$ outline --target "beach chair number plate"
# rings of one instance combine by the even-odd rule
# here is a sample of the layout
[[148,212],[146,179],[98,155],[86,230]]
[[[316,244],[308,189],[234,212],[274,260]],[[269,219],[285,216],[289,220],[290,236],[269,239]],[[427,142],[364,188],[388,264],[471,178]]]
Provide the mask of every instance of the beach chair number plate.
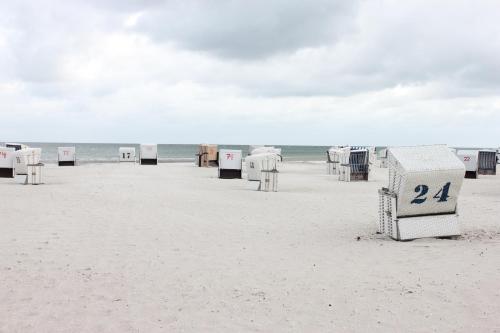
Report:
[[130,154],[132,153],[128,152],[130,153],[123,153],[122,156],[123,154],[123,159],[128,158],[126,159],[130,159]]
[[226,160],[234,160],[234,155],[231,153],[227,153],[226,156]]
[[[427,201],[427,194],[430,188],[426,185],[419,185],[417,186],[416,186],[414,191],[419,194],[411,201],[411,204],[421,204]],[[448,196],[450,185],[451,187],[451,182],[447,182],[432,198],[434,199],[438,199],[437,202],[446,202],[449,196]]]

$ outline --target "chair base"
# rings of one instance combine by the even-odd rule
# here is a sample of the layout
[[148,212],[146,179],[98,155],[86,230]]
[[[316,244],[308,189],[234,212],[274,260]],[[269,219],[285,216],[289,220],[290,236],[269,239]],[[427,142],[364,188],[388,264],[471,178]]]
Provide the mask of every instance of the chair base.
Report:
[[143,165],[156,165],[158,164],[158,160],[156,159],[140,159],[140,164]]
[[396,204],[397,200],[396,195],[390,192],[386,189],[381,189],[379,192],[380,207],[379,205],[379,219],[378,232],[387,235],[395,240],[402,241],[431,237],[448,237],[461,235],[458,221],[458,214],[455,212],[447,214],[429,215],[401,217],[397,216]]
[[233,169],[219,169],[219,178],[222,179],[241,179],[242,177],[242,171],[240,168],[239,170]]
[[0,168],[0,178],[14,178],[15,176],[15,172],[14,168]]
[[496,175],[496,170],[492,169],[479,169],[478,174],[481,175]]
[[75,161],[59,161],[58,164],[58,166],[75,166]]
[[465,178],[472,179],[476,179],[478,175],[479,174],[475,171],[466,171],[465,176]]

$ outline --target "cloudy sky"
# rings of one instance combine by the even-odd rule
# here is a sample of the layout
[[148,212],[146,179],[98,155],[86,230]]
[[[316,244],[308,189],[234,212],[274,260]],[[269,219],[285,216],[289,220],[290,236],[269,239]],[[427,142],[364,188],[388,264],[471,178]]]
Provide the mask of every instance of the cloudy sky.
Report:
[[500,1],[416,1],[256,0],[234,1],[84,0],[66,1],[0,0],[0,141],[138,142],[195,143],[347,144],[387,145],[433,143],[468,146],[500,146]]

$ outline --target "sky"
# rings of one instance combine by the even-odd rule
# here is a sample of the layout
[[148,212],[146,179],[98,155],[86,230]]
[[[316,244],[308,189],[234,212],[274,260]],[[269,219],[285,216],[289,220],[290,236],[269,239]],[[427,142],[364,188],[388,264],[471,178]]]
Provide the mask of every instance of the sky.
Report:
[[383,0],[364,1],[310,0],[195,1],[185,0],[70,0],[64,1],[0,0],[0,141],[77,142],[125,142],[338,145],[409,145],[443,143],[455,146],[500,147],[500,1]]

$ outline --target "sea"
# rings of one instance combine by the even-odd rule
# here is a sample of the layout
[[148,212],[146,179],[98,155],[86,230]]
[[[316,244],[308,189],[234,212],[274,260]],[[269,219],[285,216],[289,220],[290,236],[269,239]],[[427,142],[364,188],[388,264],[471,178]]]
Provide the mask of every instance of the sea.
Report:
[[[119,156],[118,152],[120,147],[135,147],[137,156],[139,155],[139,144],[135,143],[77,143],[61,142],[57,143],[39,142],[19,142],[34,148],[42,148],[42,161],[46,163],[57,163],[57,147],[74,146],[76,150],[76,155],[78,163],[82,164],[89,163],[112,163],[119,162]],[[282,156],[284,161],[326,161],[326,152],[331,146],[274,145],[267,145],[282,149]],[[194,162],[199,145],[195,144],[158,144],[159,163]],[[248,154],[249,145],[238,145],[218,144],[219,148],[242,150],[243,156]],[[479,149],[477,148],[468,148],[456,147],[459,149]],[[377,151],[384,147],[375,147]],[[484,148],[487,149],[495,149],[493,148]]]
[[[112,163],[119,162],[119,154],[118,152],[120,147],[135,147],[137,156],[139,153],[139,144],[133,143],[76,143],[62,142],[58,143],[36,142],[19,142],[34,148],[42,148],[42,161],[46,163],[57,163],[57,147],[74,146],[76,150],[76,155],[78,163],[82,164],[89,163]],[[199,145],[195,144],[158,144],[158,150],[159,162],[164,163],[187,162],[194,162],[198,149]],[[293,161],[324,161],[326,158],[326,152],[330,146],[304,146],[282,145],[267,145],[282,149],[282,155],[284,160]],[[249,145],[236,145],[218,144],[219,149],[235,149],[242,150],[243,156],[247,156]]]

